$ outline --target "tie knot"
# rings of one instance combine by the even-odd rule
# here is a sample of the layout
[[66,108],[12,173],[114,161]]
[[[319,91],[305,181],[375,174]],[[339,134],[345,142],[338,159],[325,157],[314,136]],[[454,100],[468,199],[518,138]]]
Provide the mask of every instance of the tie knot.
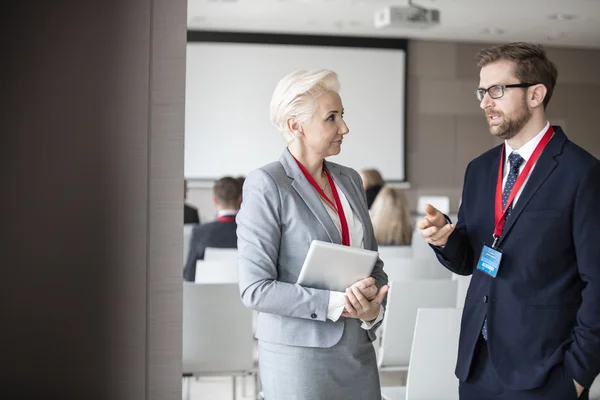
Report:
[[509,155],[508,159],[509,158],[510,165],[512,169],[518,169],[523,162],[524,160],[518,153],[514,152],[513,152]]

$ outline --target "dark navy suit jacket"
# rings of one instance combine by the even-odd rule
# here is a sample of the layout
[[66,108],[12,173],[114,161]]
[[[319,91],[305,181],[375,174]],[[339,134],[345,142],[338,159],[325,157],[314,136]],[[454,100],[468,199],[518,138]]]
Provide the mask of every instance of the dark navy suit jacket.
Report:
[[525,390],[541,386],[553,366],[562,363],[567,374],[588,389],[600,370],[600,162],[568,139],[560,127],[554,127],[555,133],[538,160],[505,226],[504,233],[498,245],[504,253],[496,279],[476,269],[483,244],[491,245],[494,228],[494,204],[501,145],[472,160],[466,170],[461,204],[455,231],[451,234],[445,247],[435,249],[441,263],[453,272],[463,275],[473,274],[467,294],[462,318],[456,374],[463,382],[469,373],[475,347],[485,318],[488,322],[488,346],[491,363],[498,377],[511,390]]
[[194,227],[191,235],[189,252],[186,263],[184,267],[184,280],[194,282],[196,271],[196,261],[204,259],[204,255],[206,247],[221,248],[237,248],[237,234],[236,236],[237,225],[235,221],[228,222],[214,221]]

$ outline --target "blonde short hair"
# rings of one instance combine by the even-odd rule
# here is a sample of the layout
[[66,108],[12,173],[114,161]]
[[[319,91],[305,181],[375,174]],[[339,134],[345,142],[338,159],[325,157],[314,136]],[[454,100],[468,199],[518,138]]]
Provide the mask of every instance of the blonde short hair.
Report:
[[368,188],[374,186],[384,186],[384,181],[379,171],[375,169],[365,169],[360,172],[363,182],[364,186]]
[[378,194],[373,203],[370,212],[375,235],[378,245],[410,245],[412,240],[413,226],[407,200],[403,192],[395,188],[388,186],[384,186]]
[[339,92],[340,86],[337,75],[334,71],[323,69],[319,70],[296,71],[287,75],[279,81],[273,93],[270,105],[270,117],[273,124],[282,134],[287,143],[291,143],[294,139],[287,126],[287,119],[294,116],[300,125],[307,123],[312,119],[315,111],[315,101],[321,94],[332,92]]

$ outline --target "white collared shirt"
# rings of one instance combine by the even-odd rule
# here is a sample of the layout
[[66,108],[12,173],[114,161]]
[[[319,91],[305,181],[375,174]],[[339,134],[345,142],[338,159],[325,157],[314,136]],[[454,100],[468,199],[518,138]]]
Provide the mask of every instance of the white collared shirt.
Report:
[[222,210],[218,211],[217,216],[217,217],[228,216],[236,216],[238,212],[238,210],[228,209],[224,209],[226,210]]
[[[352,209],[348,201],[343,192],[338,185],[334,182],[347,221],[349,232],[350,246],[355,247],[364,248],[364,230],[360,219]],[[344,301],[345,293],[330,291],[330,295],[328,307],[327,318],[333,321],[337,321],[344,309]],[[320,198],[334,223],[341,237],[341,223],[338,214],[334,211],[326,204],[324,199]],[[384,309],[382,305],[378,316],[373,322],[363,321],[361,328],[368,330],[382,319],[384,314]]]
[[[505,143],[504,165],[503,174],[503,181],[502,188],[505,186],[510,168],[510,163],[508,159],[509,156],[513,151],[519,154],[525,161],[519,166],[519,174],[522,171],[526,163],[531,157],[535,149],[543,137],[550,124],[549,124],[548,120],[542,131],[524,145],[519,150],[513,150],[506,140]],[[529,172],[529,173],[516,195],[512,203],[513,209],[529,179],[534,168],[537,163],[537,160]]]

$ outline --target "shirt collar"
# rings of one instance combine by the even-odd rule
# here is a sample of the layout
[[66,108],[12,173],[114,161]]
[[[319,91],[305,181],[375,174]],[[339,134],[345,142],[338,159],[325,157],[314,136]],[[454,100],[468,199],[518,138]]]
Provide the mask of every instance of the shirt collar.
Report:
[[218,211],[217,216],[217,217],[228,216],[235,216],[238,212],[238,210],[228,209],[224,210],[222,210]]
[[[544,127],[535,137],[530,140],[518,150],[515,151],[524,159],[524,163],[527,162],[532,155],[535,149],[543,137],[545,132],[549,127],[550,123],[548,121]],[[505,165],[508,161],[508,157],[514,150],[510,146],[506,140],[505,142]]]

